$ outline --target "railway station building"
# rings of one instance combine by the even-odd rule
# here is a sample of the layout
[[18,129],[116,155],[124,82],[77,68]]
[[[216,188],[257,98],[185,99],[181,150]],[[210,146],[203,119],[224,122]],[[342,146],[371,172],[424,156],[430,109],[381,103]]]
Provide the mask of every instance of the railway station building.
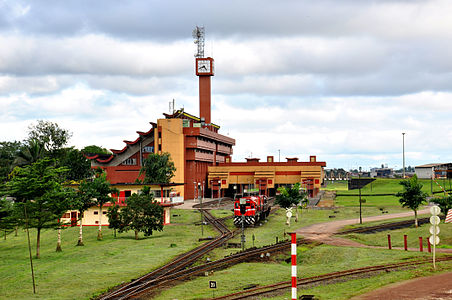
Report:
[[190,114],[181,109],[175,110],[154,122],[150,122],[151,128],[146,131],[137,131],[138,137],[134,141],[124,140],[125,146],[121,149],[111,149],[112,154],[106,155],[94,155],[88,156],[93,168],[101,168],[107,173],[107,178],[113,186],[120,190],[120,197],[127,197],[143,187],[136,183],[145,176],[139,174],[144,160],[152,153],[169,153],[176,169],[171,185],[156,189],[154,193],[157,199],[161,197],[163,203],[181,203],[185,200],[211,196],[211,197],[232,196],[237,193],[242,193],[246,190],[256,189],[263,194],[273,196],[280,185],[288,185],[300,182],[312,198],[317,194],[323,181],[325,162],[318,162],[315,156],[311,156],[308,162],[298,162],[298,158],[287,158],[287,162],[274,162],[273,156],[268,156],[266,162],[260,162],[258,158],[250,158],[245,162],[232,162],[233,147],[236,143],[235,139],[219,133],[220,127],[211,121],[211,78],[214,74],[214,60],[209,57],[198,57],[195,62],[196,74],[199,78],[199,116]]
[[273,156],[267,156],[267,160],[261,163],[259,158],[247,158],[245,162],[232,162],[228,156],[225,162],[208,168],[208,183],[214,197],[230,196],[232,197],[236,194],[245,194],[252,190],[264,195],[273,196],[276,194],[278,187],[301,183],[302,188],[306,190],[309,197],[315,197],[319,191],[324,179],[324,167],[326,167],[326,162],[317,161],[316,156],[310,156],[309,161],[305,162],[299,162],[297,158],[286,158],[286,162],[275,162]]

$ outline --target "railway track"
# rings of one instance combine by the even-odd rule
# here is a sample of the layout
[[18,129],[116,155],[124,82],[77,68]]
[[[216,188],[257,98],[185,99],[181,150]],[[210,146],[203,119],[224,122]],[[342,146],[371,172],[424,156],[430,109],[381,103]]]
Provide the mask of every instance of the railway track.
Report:
[[[388,271],[400,268],[409,267],[422,264],[431,263],[430,259],[419,260],[374,266],[360,268],[326,274],[305,278],[297,278],[297,287],[300,288],[313,284],[323,283],[324,284],[356,275],[361,275],[384,271]],[[213,299],[226,299],[231,300],[261,297],[265,294],[279,292],[283,290],[290,291],[291,285],[291,280],[277,283],[260,287],[258,287],[235,293],[215,298]],[[452,261],[452,256],[436,258],[436,262],[445,261]]]
[[228,240],[234,236],[235,232],[230,231],[221,220],[219,220],[214,217],[207,210],[201,210],[206,220],[221,234],[213,240],[198,247],[181,255],[171,262],[123,286],[98,298],[102,300],[113,299],[129,299],[150,289],[154,286],[158,285],[160,281],[164,281],[165,276],[179,272],[192,265],[197,260],[207,253],[223,244]]

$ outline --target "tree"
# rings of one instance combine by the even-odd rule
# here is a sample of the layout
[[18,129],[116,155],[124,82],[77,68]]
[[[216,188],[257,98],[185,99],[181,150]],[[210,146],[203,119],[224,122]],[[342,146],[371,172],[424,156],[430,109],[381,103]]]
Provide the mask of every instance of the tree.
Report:
[[15,141],[13,142],[0,142],[0,183],[5,182],[7,181],[8,175],[11,171],[13,167],[13,163],[22,145],[20,142]]
[[169,153],[165,153],[159,154],[151,153],[144,161],[143,166],[140,171],[140,175],[144,173],[145,174],[144,183],[148,184],[151,183],[169,183],[174,174],[176,170],[174,164],[171,160]]
[[105,148],[103,148],[99,146],[94,145],[90,145],[85,147],[80,151],[83,153],[87,155],[89,154],[93,155],[94,154],[111,154],[111,152]]
[[117,230],[122,230],[122,229],[124,225],[123,221],[121,220],[120,207],[119,205],[114,205],[110,207],[109,206],[107,214],[109,221],[109,228],[114,229],[114,236],[116,239],[116,234]]
[[64,179],[64,174],[67,170],[64,168],[54,168],[55,162],[50,159],[41,159],[34,163],[23,167],[17,167],[13,170],[11,180],[6,183],[6,191],[8,195],[16,198],[16,203],[23,215],[21,218],[27,223],[27,227],[37,228],[36,258],[40,258],[40,236],[42,228],[52,228],[56,229],[60,227],[59,219],[65,211],[69,210],[71,198],[67,196],[68,192],[61,184]]
[[60,149],[67,144],[72,134],[71,132],[65,129],[60,128],[58,124],[49,121],[39,120],[38,119],[37,124],[32,124],[27,128],[29,128],[28,137],[28,141],[35,140],[41,143],[44,147],[44,149],[52,155]]
[[29,140],[22,146],[17,154],[15,159],[13,163],[13,166],[20,166],[29,165],[39,160],[40,159],[44,158],[45,154],[45,150],[43,144],[37,140],[33,139],[32,139],[30,140]]
[[13,230],[16,225],[16,221],[14,219],[13,214],[14,216],[14,211],[13,202],[9,200],[6,199],[6,197],[2,197],[4,198],[0,198],[0,228],[4,233],[4,238],[6,241],[6,236],[8,232]]
[[79,213],[79,220],[80,224],[79,235],[77,246],[84,246],[83,239],[83,215],[90,207],[94,205],[93,194],[94,196],[94,191],[92,186],[93,184],[92,180],[85,180],[80,183],[73,206]]
[[419,183],[416,174],[413,177],[407,180],[400,181],[400,183],[403,187],[403,191],[397,193],[396,196],[400,198],[399,201],[402,205],[402,207],[407,207],[413,210],[415,214],[415,226],[418,227],[418,222],[417,213],[419,206],[426,202],[427,193],[422,191],[422,187],[423,185]]
[[84,156],[82,152],[76,149],[72,148],[64,148],[64,153],[59,161],[60,165],[66,167],[68,170],[66,178],[73,181],[79,181],[90,177],[93,175],[93,171],[91,168],[91,164],[89,160]]
[[[306,199],[306,195],[300,188],[300,183],[296,183],[291,188],[281,187],[277,189],[280,193],[280,194],[276,196],[275,203],[276,204],[286,209],[287,212],[291,214],[291,210],[293,206],[297,207],[302,201]],[[290,217],[288,217],[286,223],[288,225],[290,225]]]
[[98,235],[97,239],[102,241],[102,209],[105,204],[115,199],[110,196],[110,194],[117,193],[117,189],[111,187],[110,183],[107,181],[105,172],[99,176],[94,178],[89,185],[89,192],[92,197],[94,205],[99,206],[99,222]]
[[126,201],[127,206],[121,209],[120,214],[120,221],[119,232],[131,230],[135,230],[135,239],[138,239],[138,233],[143,232],[145,236],[151,236],[154,230],[163,231],[163,208],[155,200],[148,187],[145,187],[140,194],[133,193]]

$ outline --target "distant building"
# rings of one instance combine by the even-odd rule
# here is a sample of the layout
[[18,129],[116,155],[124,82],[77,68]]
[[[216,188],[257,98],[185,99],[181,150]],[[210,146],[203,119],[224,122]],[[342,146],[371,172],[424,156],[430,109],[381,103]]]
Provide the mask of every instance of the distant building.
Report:
[[418,178],[422,179],[441,178],[451,178],[452,174],[452,163],[429,163],[431,164],[427,164],[416,166],[415,169],[415,174],[416,174]]
[[394,176],[394,172],[392,168],[388,168],[385,167],[381,168],[371,168],[370,171],[370,177],[373,178],[393,178]]

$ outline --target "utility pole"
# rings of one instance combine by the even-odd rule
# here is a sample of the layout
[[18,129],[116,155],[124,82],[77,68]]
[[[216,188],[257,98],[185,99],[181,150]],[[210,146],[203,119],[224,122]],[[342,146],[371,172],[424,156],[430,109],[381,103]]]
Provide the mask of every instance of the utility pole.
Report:
[[360,224],[362,224],[362,208],[361,191],[361,184],[360,180],[361,176],[361,167],[359,167],[359,174],[358,172],[359,178],[359,183],[358,181],[359,187],[359,198],[360,214]]
[[405,169],[405,150],[404,141],[404,137],[405,133],[402,133],[403,141],[403,176],[404,180],[406,178]]

